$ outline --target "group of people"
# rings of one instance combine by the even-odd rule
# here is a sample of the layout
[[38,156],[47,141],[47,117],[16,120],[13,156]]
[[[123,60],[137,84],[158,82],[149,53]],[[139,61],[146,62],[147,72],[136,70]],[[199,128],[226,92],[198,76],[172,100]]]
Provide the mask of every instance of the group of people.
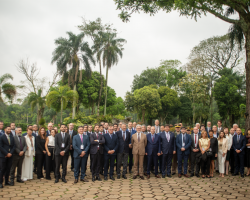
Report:
[[[155,119],[155,126],[150,126],[140,125],[135,122],[112,124],[102,122],[101,124],[79,126],[75,132],[73,122],[67,126],[63,124],[60,125],[60,132],[54,127],[52,123],[48,123],[48,131],[43,126],[38,129],[37,125],[28,125],[26,133],[22,134],[22,129],[19,127],[15,127],[15,123],[11,123],[10,126],[3,127],[3,122],[0,121],[0,188],[3,188],[3,179],[5,179],[5,185],[14,185],[15,171],[17,171],[16,176],[16,181],[22,183],[27,180],[33,179],[33,172],[37,174],[37,179],[43,179],[46,172],[46,179],[51,180],[51,173],[54,173],[55,183],[58,183],[60,179],[66,183],[67,165],[69,154],[71,157],[71,169],[74,173],[75,183],[79,181],[88,182],[86,174],[88,159],[90,159],[90,168],[92,176],[92,181],[102,181],[100,174],[104,176],[104,181],[110,179],[115,180],[114,173],[115,166],[116,168],[117,179],[123,178],[127,179],[126,173],[132,173],[132,168],[134,180],[138,176],[144,180],[144,175],[149,179],[152,173],[156,178],[160,178],[159,173],[163,174],[161,178],[170,177],[175,174],[178,169],[178,177],[200,176],[200,170],[203,178],[213,178],[215,169],[222,177],[229,174],[229,166],[230,164],[232,176],[240,175],[244,178],[244,167],[247,167],[247,176],[250,176],[250,129],[243,135],[240,129],[236,123],[231,129],[221,127],[222,124],[220,119],[215,126],[211,127],[211,122],[207,122],[207,127],[198,123],[192,130],[183,126],[181,124],[176,124],[174,133],[170,131],[170,125],[159,126],[159,121]],[[59,172],[62,165],[62,173]]]

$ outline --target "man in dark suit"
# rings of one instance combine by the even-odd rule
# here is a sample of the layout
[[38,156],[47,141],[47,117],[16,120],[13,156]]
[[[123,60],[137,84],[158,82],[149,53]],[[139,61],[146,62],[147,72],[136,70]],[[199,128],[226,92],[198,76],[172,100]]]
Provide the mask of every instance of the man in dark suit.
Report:
[[71,145],[70,146],[70,152],[69,150],[71,157],[71,171],[74,171],[74,156],[73,158],[74,151],[72,143],[73,142],[73,138],[76,134],[77,136],[77,132],[72,129],[74,129],[74,125],[75,124],[71,123],[69,125],[69,132]]
[[209,121],[208,120],[207,125],[206,129],[205,129],[208,135],[208,139],[209,137],[209,131],[212,130],[211,122]]
[[101,181],[101,179],[99,175],[101,164],[101,158],[103,158],[103,145],[105,142],[104,136],[98,132],[98,128],[99,126],[97,123],[94,128],[95,129],[95,133],[92,133],[90,136],[90,156],[92,163],[92,170],[91,168],[92,174],[92,181],[98,180]]
[[46,132],[46,137],[48,137],[49,136],[51,131],[53,128],[53,124],[52,123],[48,123],[48,130]]
[[113,134],[113,126],[109,126],[109,133],[104,135],[105,142],[104,147],[104,180],[108,180],[107,176],[108,172],[109,161],[110,163],[110,179],[115,180],[114,176],[113,178],[114,168],[114,163],[116,156],[118,148],[118,142],[117,135],[115,134]]
[[106,121],[104,124],[104,128],[103,132],[104,134],[108,134],[109,133],[108,129],[109,125]]
[[159,157],[161,152],[160,145],[160,137],[159,135],[155,133],[155,126],[151,126],[150,132],[152,133],[147,134],[147,139],[146,154],[148,162],[147,165],[147,176],[148,180],[150,177],[150,172],[152,165],[151,165],[153,161],[153,166],[155,170],[155,176],[156,178],[160,178],[160,176],[158,174],[158,155]]
[[241,129],[239,128],[237,128],[236,133],[237,131],[237,136],[236,134],[233,138],[233,148],[235,152],[234,151],[235,161],[235,165],[236,163],[235,170],[235,174],[234,172],[233,176],[239,175],[238,174],[240,170],[241,176],[243,179],[244,177],[244,158],[245,152],[244,150],[246,146],[246,138],[241,133]]
[[[133,173],[130,171],[132,171],[133,163],[133,159],[132,148],[129,148],[129,173]],[[132,122],[129,122],[128,125],[128,129],[127,130],[130,134],[130,142],[131,144],[131,139],[133,134],[137,132],[134,130],[133,130],[132,126]]]
[[4,125],[3,121],[0,121],[0,136],[4,134],[5,134],[4,129],[3,130]]
[[[99,174],[103,175],[104,167],[104,157],[103,152],[99,157],[100,161]],[[100,124],[100,125],[95,127],[94,129],[97,129],[94,131],[102,135],[103,137],[104,133],[103,130],[104,128],[102,124]],[[102,144],[102,148],[103,150],[103,146]]]
[[14,152],[16,146],[15,145],[14,138],[12,134],[11,135],[11,130],[10,126],[7,126],[5,130],[6,130],[6,133],[4,135],[0,136],[0,188],[3,188],[3,175],[5,178],[5,185],[10,185],[9,179],[9,175],[12,164],[13,156],[12,156]]
[[87,182],[89,181],[85,178],[86,168],[86,164],[88,156],[89,149],[90,147],[90,143],[89,138],[87,134],[83,134],[84,132],[84,131],[83,127],[78,127],[78,132],[79,134],[73,137],[74,158],[75,169],[74,172],[75,179],[74,183],[77,183],[78,181],[80,169],[81,167],[81,176],[80,181]]
[[120,179],[121,173],[121,165],[123,162],[123,167],[122,178],[127,179],[126,175],[127,171],[128,160],[129,150],[129,144],[131,139],[130,138],[130,134],[127,130],[126,132],[126,124],[123,123],[122,126],[122,130],[118,131],[116,134],[118,138],[119,148],[118,146],[117,157],[117,179]]
[[184,160],[184,176],[188,178],[190,177],[187,175],[188,159],[190,152],[190,147],[192,142],[191,141],[191,136],[186,133],[186,129],[187,128],[183,127],[181,129],[181,134],[179,134],[176,138],[177,153],[178,163],[178,177],[181,178],[182,168],[182,160]]
[[14,122],[13,122],[11,123],[10,124],[12,137],[13,136],[17,135],[16,134],[16,131],[15,133],[16,129],[15,131],[16,127]]
[[[162,173],[162,155],[161,153],[159,157],[158,155],[158,163],[159,169],[159,173]],[[160,132],[156,134],[158,134],[160,136],[161,133],[165,131],[165,128],[162,124],[160,127]]]
[[222,124],[222,121],[220,120],[219,119],[217,123],[218,127],[217,129],[219,133],[221,131],[223,130]]
[[[196,127],[193,128],[193,133],[191,135],[191,175],[189,176],[193,177],[194,175],[194,167],[196,170],[195,169],[195,174],[198,178],[199,176],[200,166],[197,156],[200,152],[199,143],[200,135],[198,133],[198,128]],[[195,167],[196,165],[196,169]]]
[[66,183],[67,183],[66,179],[65,178],[67,170],[67,163],[69,154],[70,144],[70,135],[67,133],[65,133],[66,125],[62,124],[60,126],[60,130],[61,132],[55,135],[55,161],[56,169],[55,167],[56,172],[55,174],[56,178],[55,183],[57,183],[59,182],[60,172],[59,173],[61,162],[62,164],[63,171],[62,174],[62,181]]
[[13,187],[14,185],[14,176],[16,168],[17,168],[17,182],[24,183],[21,179],[22,165],[25,154],[27,147],[26,141],[24,137],[23,135],[22,137],[22,129],[19,127],[17,127],[16,132],[17,133],[14,137],[15,146],[16,146],[15,150],[13,154],[13,159],[11,168],[10,173],[10,183]]
[[[87,135],[89,140],[90,138],[91,133],[88,132],[88,126],[86,123],[83,127],[83,132],[84,130],[83,135]],[[87,165],[88,159],[90,156],[89,157],[89,152],[90,148],[89,147],[87,154],[88,156],[86,164],[86,171],[87,169]],[[89,167],[91,172],[92,161],[90,157],[90,166]]]
[[[170,128],[168,124],[166,125],[165,126],[165,131],[160,134],[160,144],[161,142],[160,148],[163,155],[162,156],[162,178],[165,178],[166,173],[168,177],[171,178],[171,168],[173,155],[176,154],[176,146],[175,137],[174,133],[170,132]],[[166,162],[167,164],[167,173],[166,170]]]

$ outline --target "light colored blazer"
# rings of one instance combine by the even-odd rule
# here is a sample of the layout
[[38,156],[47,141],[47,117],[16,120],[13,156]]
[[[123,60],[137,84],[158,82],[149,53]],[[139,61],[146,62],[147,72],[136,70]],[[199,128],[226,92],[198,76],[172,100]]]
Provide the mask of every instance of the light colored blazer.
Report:
[[222,152],[226,154],[228,149],[228,139],[227,138],[223,138],[222,148]]
[[25,136],[27,147],[27,149],[25,153],[25,156],[29,156],[27,157],[31,156],[35,156],[35,140],[34,136],[32,136],[33,146],[33,150],[32,152],[32,147],[31,142],[28,135]]
[[228,141],[228,149],[226,150],[230,150],[232,146],[233,138],[232,140],[232,136],[229,132],[229,137],[227,134],[226,137]]
[[147,145],[147,139],[146,135],[141,132],[140,137],[141,135],[140,142],[138,142],[137,133],[133,134],[131,140],[131,144],[133,149],[132,150],[132,154],[146,155],[145,154],[145,148]]

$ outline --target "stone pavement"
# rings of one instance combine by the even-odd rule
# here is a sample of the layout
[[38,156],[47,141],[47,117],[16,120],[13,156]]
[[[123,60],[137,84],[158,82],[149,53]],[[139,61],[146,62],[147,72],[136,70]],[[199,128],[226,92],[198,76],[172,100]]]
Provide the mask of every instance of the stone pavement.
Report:
[[23,184],[15,182],[15,186],[6,186],[2,189],[0,189],[0,200],[33,199],[37,200],[50,199],[66,199],[64,200],[73,199],[117,199],[121,200],[140,199],[146,200],[163,199],[173,200],[176,199],[190,199],[194,200],[211,199],[219,199],[217,200],[231,199],[250,200],[250,176],[244,178],[228,176],[221,178],[217,175],[211,179],[204,179],[195,177],[191,178],[178,178],[176,174],[173,178],[155,178],[152,174],[150,179],[141,180],[141,179],[132,179],[132,174],[127,175],[128,179],[117,179],[114,181],[110,180],[106,181],[99,181],[91,182],[91,175],[88,168],[87,175],[89,182],[87,183],[79,182],[75,185],[73,174],[68,165],[68,173],[66,177],[68,183],[63,183],[60,179],[59,183],[55,184],[53,179],[49,181],[45,179],[41,180],[36,179],[36,173],[33,180],[27,181]]

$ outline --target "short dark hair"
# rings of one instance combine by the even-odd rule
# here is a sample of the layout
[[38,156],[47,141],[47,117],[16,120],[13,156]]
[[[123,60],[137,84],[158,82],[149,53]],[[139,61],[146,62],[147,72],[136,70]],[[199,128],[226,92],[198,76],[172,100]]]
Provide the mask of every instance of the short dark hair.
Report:
[[99,124],[95,124],[95,126],[93,127],[100,126]]
[[5,128],[5,129],[9,127],[10,128],[11,128],[8,124]]
[[100,123],[99,127],[103,127],[102,123],[101,125]]
[[85,124],[84,123],[83,128],[86,127],[88,128],[88,126],[89,125]]
[[213,134],[213,130],[209,130],[209,134],[211,131]]
[[11,122],[10,125],[10,127],[12,123],[13,124],[14,123],[15,125],[15,122]]
[[217,123],[219,122],[222,123],[222,121],[220,120],[218,120]]
[[170,125],[169,124],[165,124],[164,128],[165,127],[170,127]]
[[185,129],[187,128],[183,126],[182,128],[181,126],[181,129]]
[[113,126],[117,125],[118,127],[118,124],[116,123],[114,123]]
[[63,125],[67,127],[65,124],[60,124],[60,129]]

